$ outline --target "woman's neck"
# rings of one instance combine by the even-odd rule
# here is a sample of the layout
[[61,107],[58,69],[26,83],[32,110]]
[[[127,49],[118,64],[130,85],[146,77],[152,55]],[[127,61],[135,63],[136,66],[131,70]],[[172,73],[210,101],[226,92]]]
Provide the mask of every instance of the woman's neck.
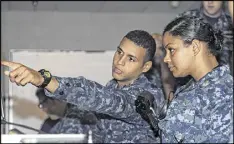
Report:
[[208,73],[212,71],[213,69],[219,65],[219,64],[216,59],[215,56],[208,56],[207,58],[203,59],[199,62],[197,64],[195,67],[195,68],[192,74],[190,75],[197,81],[198,81]]

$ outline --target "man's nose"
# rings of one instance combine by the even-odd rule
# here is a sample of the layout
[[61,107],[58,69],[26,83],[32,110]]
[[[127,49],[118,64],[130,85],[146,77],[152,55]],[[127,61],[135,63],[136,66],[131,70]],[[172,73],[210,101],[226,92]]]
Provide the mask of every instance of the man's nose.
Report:
[[119,66],[120,65],[123,65],[124,67],[125,63],[125,57],[123,56],[121,56],[118,61]]
[[212,4],[214,2],[212,1],[208,1],[208,4]]

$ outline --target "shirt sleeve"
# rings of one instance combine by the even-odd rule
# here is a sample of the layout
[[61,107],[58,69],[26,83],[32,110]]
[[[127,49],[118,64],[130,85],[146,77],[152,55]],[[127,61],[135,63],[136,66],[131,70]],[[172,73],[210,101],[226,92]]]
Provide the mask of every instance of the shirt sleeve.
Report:
[[67,78],[55,77],[59,83],[59,86],[54,93],[50,93],[49,91],[45,90],[45,92],[47,96],[56,98],[67,102],[76,105],[78,109],[92,111],[99,113],[107,114],[113,117],[122,118],[122,119],[127,118],[136,114],[135,109],[135,96],[140,90],[141,89],[137,89],[126,91],[119,89],[110,89],[96,82],[88,80],[83,77],[71,78]]

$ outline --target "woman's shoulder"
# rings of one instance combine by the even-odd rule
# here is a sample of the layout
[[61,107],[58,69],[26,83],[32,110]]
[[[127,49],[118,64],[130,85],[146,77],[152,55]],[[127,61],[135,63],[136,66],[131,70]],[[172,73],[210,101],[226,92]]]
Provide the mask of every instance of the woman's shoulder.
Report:
[[[207,92],[210,93],[217,95],[223,94],[233,94],[233,77],[231,76],[229,68],[226,66],[221,66],[215,70],[211,74],[208,79],[201,84],[201,86],[204,86],[204,89],[207,89]],[[207,85],[206,83],[207,81]]]

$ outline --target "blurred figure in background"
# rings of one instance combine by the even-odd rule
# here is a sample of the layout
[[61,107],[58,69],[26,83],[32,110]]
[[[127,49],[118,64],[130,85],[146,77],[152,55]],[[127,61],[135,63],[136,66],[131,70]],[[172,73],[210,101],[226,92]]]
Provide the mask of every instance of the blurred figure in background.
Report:
[[232,22],[233,20],[233,1],[228,1],[228,8],[231,18],[232,16]]
[[[232,22],[233,22],[233,18],[234,20],[233,15],[233,1],[228,1],[228,8],[230,15],[232,18]],[[233,72],[233,53],[232,51],[231,59],[231,63],[232,77],[234,73]],[[233,30],[233,23],[232,24],[232,32]],[[233,42],[232,43],[233,45]]]
[[158,33],[151,34],[155,40],[156,46],[156,50],[153,61],[152,60],[152,67],[145,75],[149,80],[156,84],[156,86],[162,89],[163,89],[164,97],[166,99],[172,100],[173,94],[175,87],[175,80],[172,74],[166,64],[166,63],[163,62],[164,55],[165,55],[163,50],[162,43],[162,35]]
[[[39,103],[38,107],[47,113],[48,117],[43,123],[41,126],[40,130],[47,133],[52,133],[57,130],[57,128],[61,126],[61,124],[71,125],[71,122],[76,128],[77,132],[71,131],[71,133],[75,133],[79,134],[88,133],[88,130],[92,129],[93,130],[98,120],[94,113],[88,111],[82,110],[77,109],[75,105],[46,96],[43,88],[38,88],[36,92],[36,96],[37,96],[39,100]],[[96,142],[101,142],[100,138],[101,137],[95,136],[98,137]]]
[[[229,12],[232,18],[232,22],[233,22],[233,18],[234,20],[233,15],[233,1],[228,1],[228,6]],[[233,143],[233,135],[234,134],[230,135],[230,139],[229,143]],[[231,118],[233,124],[233,109],[232,111],[232,118],[231,116],[232,120]],[[233,52],[232,54],[232,67],[233,65]],[[233,130],[232,129],[232,131],[233,131]]]
[[207,22],[212,25],[215,30],[219,30],[221,31],[223,36],[224,36],[224,44],[222,50],[217,58],[221,65],[222,64],[228,64],[230,68],[232,76],[233,74],[233,62],[232,58],[233,52],[233,35],[232,24],[232,20],[229,14],[225,12],[225,1],[202,1],[201,3],[201,7],[198,9],[190,10],[178,15],[178,17],[185,15],[195,16],[201,18],[203,18],[205,22]]
[[65,102],[54,99],[46,96],[43,88],[38,88],[36,92],[36,96],[38,97],[39,101],[39,105],[38,105],[40,109],[41,109],[48,114],[48,118],[46,119],[42,125],[40,130],[45,132],[48,133],[49,133],[52,128],[57,124],[64,115],[66,108],[67,104]]

